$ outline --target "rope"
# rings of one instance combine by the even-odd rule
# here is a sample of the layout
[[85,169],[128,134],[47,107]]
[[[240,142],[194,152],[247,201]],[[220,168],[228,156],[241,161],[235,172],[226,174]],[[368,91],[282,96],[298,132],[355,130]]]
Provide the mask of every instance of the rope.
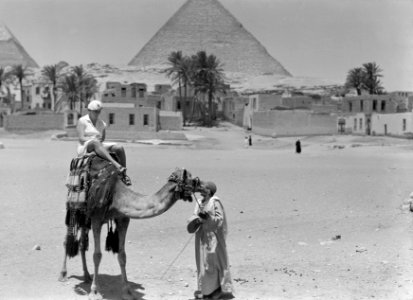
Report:
[[182,249],[174,259],[168,266],[166,270],[164,272],[160,278],[162,280],[165,275],[169,270],[175,262],[183,252],[185,250],[189,243],[192,239],[194,235],[192,233],[190,237]]

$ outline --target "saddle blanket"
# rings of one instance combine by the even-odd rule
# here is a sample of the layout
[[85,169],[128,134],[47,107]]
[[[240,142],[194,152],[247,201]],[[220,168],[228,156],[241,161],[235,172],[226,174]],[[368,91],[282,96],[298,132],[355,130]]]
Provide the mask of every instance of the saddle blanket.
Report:
[[70,170],[66,181],[66,185],[68,189],[67,200],[68,204],[83,204],[86,202],[88,190],[90,184],[90,180],[89,171],[92,158],[96,155],[92,154],[88,154],[83,156],[73,158],[70,164]]

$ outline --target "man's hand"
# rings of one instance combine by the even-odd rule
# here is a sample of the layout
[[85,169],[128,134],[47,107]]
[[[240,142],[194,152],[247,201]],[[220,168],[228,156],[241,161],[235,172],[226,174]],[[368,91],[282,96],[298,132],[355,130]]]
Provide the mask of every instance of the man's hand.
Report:
[[208,217],[209,216],[208,213],[203,212],[199,212],[198,215],[202,220],[206,220]]

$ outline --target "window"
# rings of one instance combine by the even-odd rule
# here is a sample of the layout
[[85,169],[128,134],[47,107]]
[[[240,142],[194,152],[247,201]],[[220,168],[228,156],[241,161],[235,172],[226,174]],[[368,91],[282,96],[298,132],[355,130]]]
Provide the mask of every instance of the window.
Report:
[[122,97],[126,97],[126,89],[127,88],[123,87],[121,89],[121,95]]
[[255,98],[253,98],[253,109],[255,110],[257,107],[257,99]]
[[386,102],[387,101],[383,100],[381,102],[381,111],[385,111],[386,109]]
[[135,115],[133,114],[129,114],[129,125],[135,125]]
[[406,131],[407,124],[406,123],[406,119],[403,119],[403,131]]
[[67,120],[68,125],[74,125],[74,118],[73,114],[69,113],[68,116],[68,122]]
[[111,125],[115,123],[115,114],[113,113],[109,113],[109,124]]
[[363,128],[363,120],[361,117],[359,120],[359,129],[362,130]]
[[156,107],[159,109],[161,109],[161,101],[158,101]]
[[144,114],[143,119],[143,124],[144,126],[149,125],[149,115],[148,114]]
[[362,100],[360,100],[360,112],[363,112],[364,110],[364,101]]
[[40,93],[40,87],[36,87],[36,92],[35,90],[36,95],[39,95]]
[[349,102],[349,112],[352,112],[352,102]]
[[181,102],[179,101],[177,101],[177,110],[181,110]]
[[377,100],[373,100],[373,105],[372,109],[373,111],[377,111]]
[[144,89],[139,89],[139,98],[144,98]]
[[354,122],[354,130],[357,130],[357,120],[355,117]]

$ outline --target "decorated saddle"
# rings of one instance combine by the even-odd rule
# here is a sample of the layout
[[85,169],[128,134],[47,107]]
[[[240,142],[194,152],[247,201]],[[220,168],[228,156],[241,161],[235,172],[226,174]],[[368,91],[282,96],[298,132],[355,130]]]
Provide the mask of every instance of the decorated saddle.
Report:
[[71,160],[69,173],[66,182],[66,186],[68,189],[67,196],[66,209],[67,209],[65,222],[67,227],[66,248],[66,252],[69,257],[73,257],[77,255],[79,248],[87,251],[88,245],[87,234],[82,240],[79,236],[79,229],[82,228],[90,229],[90,218],[95,209],[107,209],[112,202],[114,188],[119,176],[115,166],[106,160],[93,153],[83,156],[74,158]]

